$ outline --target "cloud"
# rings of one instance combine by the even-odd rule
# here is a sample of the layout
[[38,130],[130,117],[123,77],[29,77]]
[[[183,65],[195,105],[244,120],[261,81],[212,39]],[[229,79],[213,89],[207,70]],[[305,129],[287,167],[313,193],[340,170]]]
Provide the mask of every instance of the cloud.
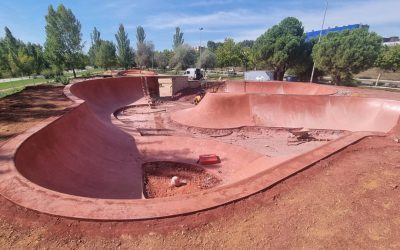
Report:
[[[288,16],[293,16],[302,21],[306,31],[308,31],[320,29],[321,25],[324,8],[324,4],[320,4],[318,9],[314,6],[310,8],[310,4],[304,5],[292,2],[297,8],[268,7],[261,10],[257,9],[250,10],[242,8],[229,11],[216,11],[204,15],[200,14],[191,15],[183,13],[163,13],[147,18],[146,26],[155,29],[170,29],[178,26],[188,33],[193,32],[197,32],[199,27],[204,27],[204,32],[214,33],[225,32],[227,34],[221,34],[221,40],[226,36],[234,37],[237,40],[250,39],[254,39],[284,18]],[[399,24],[398,11],[400,8],[400,0],[373,1],[363,1],[331,2],[328,9],[325,27],[361,23],[370,25],[371,29],[383,34],[395,31]],[[216,3],[226,3],[230,0],[221,0]],[[205,4],[210,1],[202,1],[198,4]]]
[[179,13],[173,14],[161,14],[154,16],[149,17],[147,20],[146,25],[152,28],[157,29],[162,29],[173,28],[177,26],[184,27],[188,27],[195,28],[193,27],[216,28],[226,26],[235,26],[240,25],[240,26],[252,24],[261,22],[265,19],[264,15],[256,14],[258,15],[253,15],[254,13],[250,11],[240,9],[242,10],[228,11],[221,11],[208,14],[204,15],[192,15]]

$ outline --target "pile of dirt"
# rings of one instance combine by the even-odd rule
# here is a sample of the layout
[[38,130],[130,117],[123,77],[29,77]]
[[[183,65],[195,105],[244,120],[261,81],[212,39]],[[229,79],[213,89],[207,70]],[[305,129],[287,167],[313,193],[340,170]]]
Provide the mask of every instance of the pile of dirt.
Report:
[[[206,172],[203,168],[192,165],[182,163],[170,162],[151,162],[143,164],[144,188],[144,193],[146,198],[157,198],[188,194],[211,188],[217,186],[221,181],[220,179]],[[176,176],[187,183],[178,187],[174,186],[171,186],[171,178]]]

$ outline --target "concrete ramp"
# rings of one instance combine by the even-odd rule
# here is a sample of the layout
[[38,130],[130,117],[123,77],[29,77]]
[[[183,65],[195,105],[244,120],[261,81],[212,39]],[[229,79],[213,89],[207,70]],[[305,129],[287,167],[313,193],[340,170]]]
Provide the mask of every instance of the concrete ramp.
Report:
[[76,96],[87,101],[61,117],[23,142],[16,154],[15,161],[18,170],[24,177],[41,186],[58,192],[85,197],[119,199],[142,199],[142,180],[141,165],[138,161],[139,155],[134,139],[115,126],[111,124],[111,115],[116,109],[144,99],[140,77],[132,78],[127,77],[115,79],[100,79],[87,81],[74,84],[70,90]]
[[[66,87],[65,93],[76,102],[74,108],[63,116],[49,119],[5,143],[0,149],[0,195],[19,205],[43,213],[72,218],[116,221],[160,218],[202,211],[244,198],[265,189],[353,143],[376,132],[388,132],[397,124],[400,112],[400,102],[369,98],[330,96],[332,91],[321,86],[293,83],[247,83],[235,85],[227,84],[228,93],[207,94],[198,106],[173,113],[170,117],[175,121],[190,127],[213,128],[229,128],[245,126],[258,126],[320,129],[349,130],[342,137],[307,151],[274,158],[241,146],[212,139],[178,135],[168,136],[141,136],[122,129],[123,125],[112,114],[117,110],[131,104],[146,103],[143,90],[143,82],[154,92],[158,90],[158,76],[137,76],[83,81]],[[142,163],[160,161],[195,164],[199,155],[217,151],[222,163],[205,169],[210,173],[219,174],[222,182],[219,186],[192,193],[162,198],[145,199],[143,195]]]
[[233,93],[257,93],[274,94],[297,95],[332,95],[337,93],[337,91],[334,87],[325,85],[309,83],[300,83],[302,82],[293,83],[278,81],[268,81],[264,82],[252,81],[226,81],[224,87],[218,92]]
[[222,94],[216,94],[208,93],[204,98],[199,105],[194,108],[176,112],[172,115],[172,119],[177,122],[188,126],[206,128],[231,128],[245,126],[258,126],[277,127],[323,129],[357,131],[384,132],[388,132],[398,123],[400,112],[400,102],[396,101],[368,98],[340,96],[301,96],[279,95],[249,94],[234,94],[230,93]]

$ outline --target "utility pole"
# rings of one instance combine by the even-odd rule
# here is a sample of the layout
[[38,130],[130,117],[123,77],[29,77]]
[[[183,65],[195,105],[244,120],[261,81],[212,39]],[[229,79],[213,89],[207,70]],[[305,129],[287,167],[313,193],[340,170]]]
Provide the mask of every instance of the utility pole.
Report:
[[201,52],[202,38],[201,33],[202,35],[203,27],[201,27],[199,28],[200,34],[200,38],[199,53],[199,61],[200,63],[199,67],[201,71],[202,62],[201,64]]
[[[319,36],[318,43],[319,43],[321,39],[322,33],[324,27],[326,16],[327,11],[328,7],[328,1],[326,1],[326,5],[324,14],[323,19],[323,20]],[[311,84],[313,81],[314,74],[315,68],[315,63],[314,61],[313,65],[310,81]]]

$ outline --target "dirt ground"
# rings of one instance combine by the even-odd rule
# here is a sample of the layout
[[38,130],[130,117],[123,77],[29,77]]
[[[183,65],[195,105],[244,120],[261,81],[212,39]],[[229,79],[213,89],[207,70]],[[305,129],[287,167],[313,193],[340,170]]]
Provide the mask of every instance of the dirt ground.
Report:
[[[150,162],[143,165],[144,173],[144,194],[146,198],[166,197],[184,194],[188,194],[217,186],[221,181],[220,179],[208,173],[203,169],[192,165],[170,162]],[[171,178],[179,176],[179,182],[177,186],[171,185]]]
[[[118,222],[97,222],[73,220],[45,215],[19,207],[0,197],[0,249],[7,249],[176,249],[322,249],[341,249],[345,248],[360,249],[400,249],[400,241],[400,144],[393,141],[393,136],[400,134],[400,129],[396,128],[388,137],[370,137],[350,146],[333,156],[323,160],[298,174],[289,178],[269,189],[242,200],[210,210],[184,216],[146,221]],[[70,102],[62,95],[62,88],[39,87],[32,89],[30,88],[19,94],[0,100],[1,138],[7,139],[49,116],[62,114]],[[377,96],[400,100],[400,93],[357,90],[360,95]]]
[[39,121],[54,116],[59,116],[66,112],[64,109],[73,103],[62,93],[63,86],[42,85],[38,86],[34,86],[28,87],[23,91],[7,97],[0,99],[0,146],[8,139],[22,132],[31,127]]

